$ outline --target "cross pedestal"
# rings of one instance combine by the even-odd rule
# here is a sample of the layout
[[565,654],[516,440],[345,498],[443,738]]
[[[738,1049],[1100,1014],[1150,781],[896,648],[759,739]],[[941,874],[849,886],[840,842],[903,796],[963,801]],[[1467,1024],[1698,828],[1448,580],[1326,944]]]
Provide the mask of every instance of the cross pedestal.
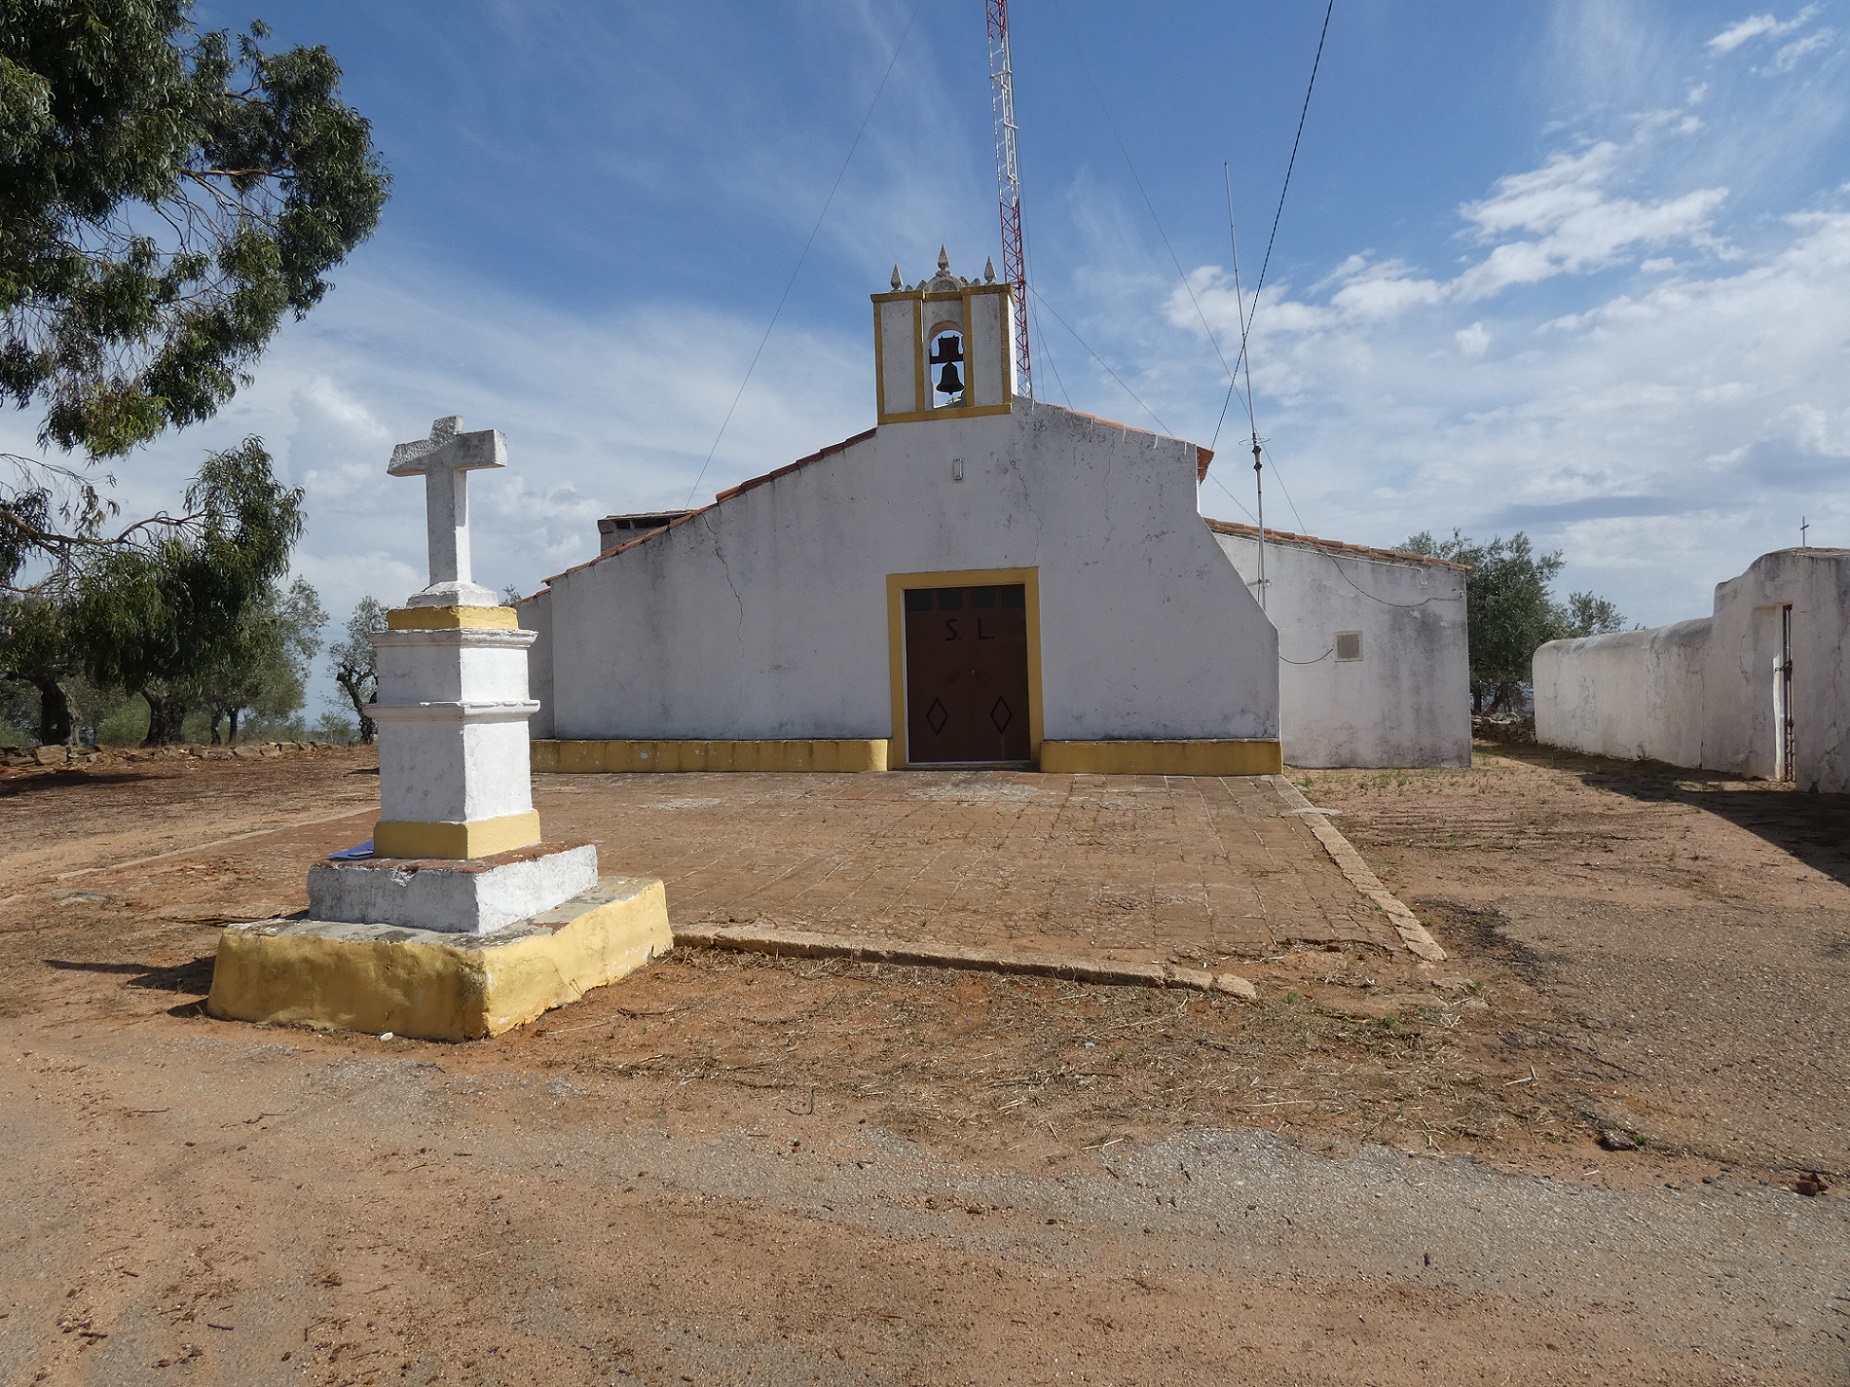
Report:
[[379,728],[381,816],[374,833],[376,858],[475,859],[540,843],[540,822],[531,805],[528,721],[539,705],[528,697],[527,651],[536,633],[518,628],[515,612],[472,581],[466,479],[469,471],[506,466],[506,441],[498,430],[464,432],[459,416],[435,420],[428,438],[395,446],[386,470],[393,476],[424,476],[430,582],[388,615],[388,629],[373,636],[378,662],[378,694],[371,715]]
[[540,705],[529,697],[527,650],[537,636],[471,578],[466,473],[506,465],[506,442],[495,429],[465,433],[457,416],[434,421],[429,438],[395,446],[387,472],[425,477],[430,579],[372,638],[377,654],[378,694],[370,713],[378,728],[381,806],[370,857],[327,860],[308,871],[309,918],[234,926],[221,939],[209,1008],[218,1015],[453,1039],[496,1033],[625,974],[672,947],[661,883],[648,878],[600,878],[594,845],[541,843],[541,824],[532,804],[528,721]]

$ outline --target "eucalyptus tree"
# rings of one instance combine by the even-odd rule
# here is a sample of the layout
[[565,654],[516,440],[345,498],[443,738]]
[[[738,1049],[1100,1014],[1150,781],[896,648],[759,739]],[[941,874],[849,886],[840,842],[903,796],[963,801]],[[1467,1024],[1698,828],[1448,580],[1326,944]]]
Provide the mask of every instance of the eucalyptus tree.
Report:
[[[375,229],[390,185],[365,120],[339,97],[339,64],[319,45],[266,52],[261,22],[241,35],[197,29],[189,19],[190,0],[0,0],[0,339],[0,403],[39,412],[39,447],[79,455],[83,464],[120,457],[164,431],[208,419],[249,379],[247,371],[288,314],[303,315],[327,294],[330,271]],[[48,458],[9,457],[11,473],[0,473],[0,586],[17,586],[93,547],[135,546],[139,522],[114,531],[105,480]],[[7,565],[8,556],[35,553],[41,562]]]
[[209,681],[228,667],[243,638],[251,614],[274,596],[302,527],[301,491],[277,483],[261,443],[253,437],[237,449],[211,454],[185,495],[185,514],[142,544],[110,548],[91,561],[79,585],[71,614],[73,636],[84,653],[88,673],[99,683],[140,693],[150,707],[148,745],[178,741],[187,708],[206,699]]

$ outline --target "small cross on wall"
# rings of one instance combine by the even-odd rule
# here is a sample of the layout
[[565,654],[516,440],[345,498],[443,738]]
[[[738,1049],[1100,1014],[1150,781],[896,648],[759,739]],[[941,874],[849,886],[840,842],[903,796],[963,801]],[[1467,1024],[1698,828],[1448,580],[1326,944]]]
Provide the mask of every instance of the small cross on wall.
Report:
[[463,431],[460,415],[435,419],[428,438],[395,445],[387,469],[391,476],[421,475],[425,477],[430,585],[408,599],[408,606],[497,606],[496,594],[472,582],[466,480],[467,471],[506,466],[506,440],[499,430]]

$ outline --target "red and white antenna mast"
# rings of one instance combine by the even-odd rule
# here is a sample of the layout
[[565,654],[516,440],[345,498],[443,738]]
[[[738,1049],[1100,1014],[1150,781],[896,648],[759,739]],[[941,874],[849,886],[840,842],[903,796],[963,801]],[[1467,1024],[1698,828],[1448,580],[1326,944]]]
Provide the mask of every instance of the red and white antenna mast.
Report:
[[997,162],[1004,279],[1012,286],[1015,306],[1016,393],[1032,397],[1027,294],[1023,248],[1017,144],[1008,25],[1008,0],[986,0],[988,35]]

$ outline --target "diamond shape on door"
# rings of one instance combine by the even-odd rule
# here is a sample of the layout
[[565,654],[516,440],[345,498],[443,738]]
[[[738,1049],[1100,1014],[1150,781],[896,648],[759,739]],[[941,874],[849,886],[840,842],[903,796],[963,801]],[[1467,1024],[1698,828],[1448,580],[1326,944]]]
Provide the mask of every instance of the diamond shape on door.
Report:
[[934,734],[941,734],[950,716],[940,700],[934,699],[926,714],[926,720]]
[[998,733],[1006,732],[1007,728],[1012,720],[1013,712],[1005,698],[999,696],[995,703],[991,708],[989,716]]

